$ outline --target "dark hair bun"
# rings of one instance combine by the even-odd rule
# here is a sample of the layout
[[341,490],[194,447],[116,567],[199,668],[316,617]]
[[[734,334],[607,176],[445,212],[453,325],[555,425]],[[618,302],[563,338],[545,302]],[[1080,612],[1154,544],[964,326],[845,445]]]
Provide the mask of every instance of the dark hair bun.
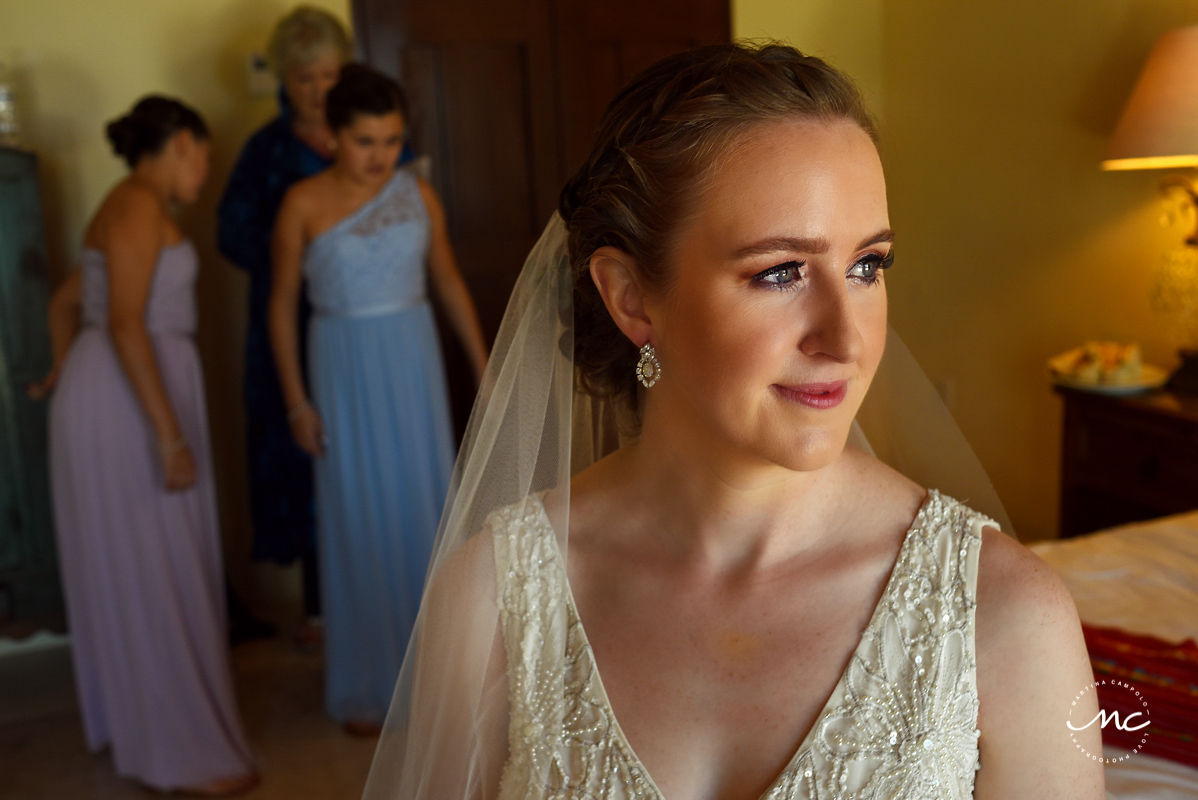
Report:
[[354,117],[360,114],[379,116],[397,111],[407,122],[408,116],[407,99],[401,87],[395,80],[381,72],[363,64],[351,62],[342,67],[338,81],[327,93],[325,103],[326,120],[332,130],[336,131],[352,123]]
[[209,139],[209,134],[206,124],[195,110],[175,99],[157,95],[149,95],[139,100],[129,112],[107,124],[105,130],[114,152],[132,168],[144,156],[159,153],[169,138],[181,130],[188,130],[198,139]]
[[132,162],[131,155],[136,152],[136,143],[137,133],[135,124],[128,114],[106,124],[106,134],[115,154],[123,158],[128,162]]

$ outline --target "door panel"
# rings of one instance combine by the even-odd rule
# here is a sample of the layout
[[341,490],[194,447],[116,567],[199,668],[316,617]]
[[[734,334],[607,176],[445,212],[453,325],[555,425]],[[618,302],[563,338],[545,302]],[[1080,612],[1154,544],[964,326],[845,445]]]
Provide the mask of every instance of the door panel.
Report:
[[[410,127],[414,149],[432,158],[432,181],[445,206],[452,241],[464,277],[474,297],[486,335],[493,339],[522,262],[555,207],[560,187],[585,156],[602,112],[615,93],[632,75],[660,57],[699,44],[729,41],[730,21],[727,0],[487,0],[353,0],[354,25],[363,59],[400,79],[412,100]],[[462,430],[475,389],[464,355],[443,323],[442,336],[458,428]]]

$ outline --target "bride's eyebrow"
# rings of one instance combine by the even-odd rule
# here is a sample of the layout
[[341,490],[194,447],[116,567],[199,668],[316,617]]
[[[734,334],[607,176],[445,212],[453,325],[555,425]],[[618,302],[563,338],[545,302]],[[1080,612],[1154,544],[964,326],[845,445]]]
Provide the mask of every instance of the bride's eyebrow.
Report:
[[[795,253],[824,254],[829,248],[828,240],[823,237],[769,237],[737,249],[732,255],[736,260],[766,254],[784,252]],[[893,241],[894,235],[891,229],[887,228],[879,231],[863,240],[855,249],[859,249],[876,244]]]
[[822,254],[828,250],[829,244],[825,238],[821,237],[808,238],[804,237],[770,237],[739,248],[733,254],[733,258],[740,259],[765,254],[781,252],[799,252],[815,254]]
[[883,229],[874,235],[868,238],[858,245],[858,249],[881,243],[892,243],[894,240],[894,235],[892,229]]

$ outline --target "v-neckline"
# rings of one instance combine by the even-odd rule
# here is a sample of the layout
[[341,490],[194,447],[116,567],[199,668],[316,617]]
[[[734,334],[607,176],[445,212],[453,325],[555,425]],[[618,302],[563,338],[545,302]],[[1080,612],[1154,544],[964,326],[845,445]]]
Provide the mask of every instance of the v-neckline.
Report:
[[[793,770],[797,769],[804,753],[810,749],[811,739],[820,721],[828,712],[833,700],[840,695],[853,661],[859,654],[865,643],[866,634],[874,627],[897,580],[898,567],[907,556],[914,533],[921,528],[921,522],[940,495],[936,490],[930,489],[926,493],[903,537],[902,542],[892,565],[884,588],[878,597],[869,619],[847,660],[844,668],[787,763],[757,799],[765,800]],[[564,575],[565,593],[568,610],[577,622],[590,675],[589,685],[596,690],[610,720],[615,736],[632,760],[632,765],[640,774],[659,800],[667,800],[643,762],[626,737],[607,692],[568,578],[567,565],[542,497],[537,494],[536,499],[541,520],[551,534],[553,556]]]

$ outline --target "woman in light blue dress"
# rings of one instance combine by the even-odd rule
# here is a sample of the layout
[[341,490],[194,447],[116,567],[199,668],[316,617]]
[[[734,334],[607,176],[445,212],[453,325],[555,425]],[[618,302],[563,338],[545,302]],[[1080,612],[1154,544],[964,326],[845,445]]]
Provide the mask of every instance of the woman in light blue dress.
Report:
[[[480,376],[487,351],[473,305],[454,260],[440,203],[430,186],[408,170],[395,168],[406,118],[401,90],[390,78],[360,65],[349,65],[328,95],[325,110],[338,147],[332,167],[295,185],[285,196],[274,231],[272,289],[268,313],[272,342],[293,437],[315,460],[317,532],[324,598],[327,711],[354,733],[373,733],[384,718],[415,616],[453,461],[454,449],[444,372],[426,285],[428,279]],[[308,333],[310,397],[306,394],[300,368],[296,311],[302,278],[306,280],[313,313]]]

